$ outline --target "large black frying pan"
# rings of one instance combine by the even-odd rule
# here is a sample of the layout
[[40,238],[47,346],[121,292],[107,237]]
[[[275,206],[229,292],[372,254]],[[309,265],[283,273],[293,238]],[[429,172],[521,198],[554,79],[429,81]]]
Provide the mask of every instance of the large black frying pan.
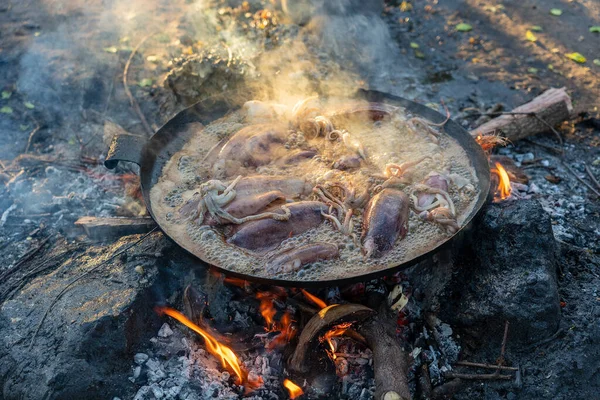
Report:
[[[112,142],[105,163],[106,168],[114,169],[120,161],[134,162],[140,166],[140,177],[142,191],[147,208],[152,217],[157,220],[150,197],[151,188],[158,182],[165,165],[188,141],[193,133],[193,129],[186,129],[187,124],[199,122],[206,125],[223,116],[237,106],[230,104],[225,100],[212,98],[200,102],[182,111],[164,125],[148,140],[132,135],[117,135]],[[302,287],[338,285],[366,280],[392,273],[399,269],[411,266],[438,251],[442,245],[448,245],[458,232],[434,248],[410,260],[375,272],[367,270],[346,278],[328,281],[324,273],[324,279],[317,281],[299,281],[276,279],[269,279],[262,277],[237,273],[229,270],[224,266],[213,265],[218,269],[229,275],[244,279],[275,285]],[[463,223],[463,228],[469,224],[487,200],[490,184],[490,172],[487,158],[481,148],[465,129],[450,119],[444,126],[444,132],[457,140],[465,150],[475,170],[479,183],[479,195],[475,206]],[[353,96],[358,99],[404,107],[408,112],[436,123],[444,121],[445,117],[430,108],[402,98],[379,92],[360,90]],[[177,244],[203,261],[203,255],[187,243],[174,239]],[[164,233],[170,237],[168,227],[160,226]]]

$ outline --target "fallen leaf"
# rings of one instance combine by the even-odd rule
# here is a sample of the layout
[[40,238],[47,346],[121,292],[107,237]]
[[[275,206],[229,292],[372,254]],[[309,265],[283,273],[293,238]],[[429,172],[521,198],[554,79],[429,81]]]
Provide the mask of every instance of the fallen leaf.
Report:
[[584,63],[586,62],[586,58],[581,54],[577,52],[572,52],[574,53],[569,53],[565,55],[568,58],[578,63]]
[[25,101],[24,103],[23,103],[26,108],[30,109],[34,109],[35,107],[35,105],[33,103]]
[[456,30],[460,32],[468,32],[472,30],[472,26],[468,24],[464,23],[460,23],[455,26]]
[[24,131],[28,129],[29,127],[29,125],[22,124],[21,123],[19,127],[21,131]]
[[148,61],[154,63],[158,62],[158,57],[153,55],[149,55],[151,56],[147,56],[146,59]]
[[537,74],[538,70],[537,68],[531,67],[532,68],[528,68],[528,72],[532,74]]
[[70,138],[68,141],[68,144],[71,145],[75,145],[76,143],[75,139],[74,138]]
[[412,10],[413,8],[412,4],[406,1],[402,1],[402,2],[399,7],[401,12],[408,12]]
[[543,30],[544,29],[540,26],[536,25],[532,26],[531,26],[530,30],[536,32],[542,32]]
[[424,59],[425,58],[425,54],[422,52],[418,50],[415,50],[415,56],[420,59]]
[[546,175],[545,178],[548,182],[555,184],[557,184],[563,180],[559,177],[554,175]]
[[537,41],[537,37],[531,32],[533,31],[527,30],[526,33],[526,39],[531,42],[535,42]]
[[153,84],[153,80],[150,78],[144,78],[138,82],[138,85],[141,87],[147,87],[152,85]]
[[8,114],[12,114],[13,110],[12,108],[8,106],[3,106],[5,107],[0,108],[0,113]]
[[554,16],[559,16],[563,14],[561,13],[563,13],[561,9],[554,8],[550,10],[550,14]]
[[6,91],[2,91],[1,94],[1,98],[4,99],[8,99],[12,96],[12,92]]
[[417,43],[413,42],[411,42],[410,45],[410,47],[414,49],[418,49],[419,47],[419,45]]
[[112,47],[107,47],[103,49],[105,52],[112,53],[117,53],[118,49],[114,46],[110,46]]
[[547,66],[549,70],[554,70],[554,68],[553,64],[548,64],[548,66]]
[[600,59],[594,59],[593,61],[593,65],[594,64],[598,66],[600,66]]
[[600,33],[600,26],[593,26],[589,28],[589,32],[594,33]]

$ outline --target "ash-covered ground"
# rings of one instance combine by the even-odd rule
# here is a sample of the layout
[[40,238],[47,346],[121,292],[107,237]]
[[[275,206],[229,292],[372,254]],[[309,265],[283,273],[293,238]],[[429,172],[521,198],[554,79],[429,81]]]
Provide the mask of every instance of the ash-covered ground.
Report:
[[[121,166],[113,173],[101,166],[111,135],[122,129],[135,134],[147,135],[123,87],[123,70],[134,48],[127,83],[154,131],[179,110],[215,91],[243,91],[263,86],[276,93],[277,85],[310,93],[366,87],[413,99],[438,109],[443,98],[454,118],[469,129],[477,123],[472,108],[484,112],[500,102],[507,111],[552,87],[566,86],[575,103],[574,117],[558,129],[565,143],[561,146],[552,134],[540,135],[496,150],[517,162],[530,178],[527,190],[549,216],[558,251],[558,289],[561,312],[560,327],[543,341],[527,345],[508,344],[511,363],[524,370],[522,385],[484,382],[469,383],[457,398],[594,398],[600,385],[599,361],[591,352],[600,340],[599,295],[600,199],[575,176],[593,186],[584,166],[600,177],[600,117],[598,111],[600,67],[595,61],[600,35],[589,28],[600,25],[600,5],[591,0],[568,2],[531,0],[499,4],[466,0],[409,2],[387,1],[382,12],[357,7],[344,10],[323,10],[308,24],[291,9],[269,1],[163,1],[101,2],[28,0],[0,5],[0,90],[0,274],[29,265],[68,243],[75,256],[91,245],[72,224],[81,216],[139,216],[145,213],[136,188],[135,168]],[[60,286],[60,275],[78,272],[68,263],[33,265],[8,292],[17,299],[54,296]],[[110,283],[130,291],[130,279],[138,279],[135,288],[153,287],[150,277],[137,272],[122,278],[90,275],[96,291],[65,293],[63,303],[84,303]],[[10,348],[32,334],[42,314],[36,311],[31,327],[3,343],[4,377]],[[473,353],[478,361],[495,362],[501,334],[494,343],[483,343],[484,350]],[[14,310],[9,298],[2,298],[2,321],[11,326],[19,321],[7,319]],[[148,385],[130,382],[130,388],[101,392],[127,397]],[[126,365],[148,365],[132,361],[135,353],[151,351],[135,340],[136,348],[127,348]],[[4,398],[17,396],[18,377],[4,385]],[[154,262],[125,262],[126,268],[157,268]],[[583,65],[565,56],[578,51],[588,59]],[[65,384],[55,376],[46,383],[49,389]],[[471,25],[467,33],[455,30],[458,23]],[[514,254],[511,263],[522,264],[526,261]],[[35,370],[26,360],[22,374]],[[70,327],[86,321],[64,319]],[[185,354],[172,358],[183,366]],[[137,308],[146,297],[133,297]],[[527,30],[533,32],[536,40],[527,39]],[[56,334],[42,328],[41,336]],[[561,15],[550,14],[551,9],[561,9]],[[44,281],[54,285],[45,293]],[[35,288],[19,298],[26,287]],[[31,313],[25,309],[15,319]],[[33,307],[48,304],[32,301]],[[163,392],[175,386],[164,385]]]

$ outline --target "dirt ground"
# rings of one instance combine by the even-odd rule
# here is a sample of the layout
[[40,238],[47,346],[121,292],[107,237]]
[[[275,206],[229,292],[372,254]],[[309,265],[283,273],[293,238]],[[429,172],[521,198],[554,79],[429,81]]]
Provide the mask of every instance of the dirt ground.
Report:
[[[190,57],[217,43],[239,50],[239,57],[251,59],[257,54],[273,54],[311,82],[324,81],[340,72],[353,77],[353,84],[405,97],[439,108],[441,98],[448,106],[454,119],[470,128],[477,118],[464,109],[486,110],[501,102],[507,111],[552,87],[566,87],[576,108],[572,119],[561,127],[564,154],[558,156],[547,148],[559,146],[551,134],[516,143],[499,152],[517,159],[532,159],[526,170],[539,189],[536,196],[552,219],[555,237],[560,243],[563,263],[559,272],[559,289],[563,308],[561,327],[546,342],[510,351],[511,360],[525,369],[522,386],[481,382],[470,384],[459,398],[512,399],[572,399],[595,398],[600,387],[600,361],[588,353],[600,345],[600,199],[575,178],[574,173],[587,181],[584,164],[600,177],[600,34],[589,29],[600,25],[600,3],[596,0],[507,0],[503,2],[468,0],[387,1],[383,14],[350,26],[347,35],[331,38],[328,29],[338,29],[337,23],[295,25],[274,1],[213,1],[208,8],[199,1],[82,1],[25,0],[0,3],[0,182],[0,216],[13,204],[18,204],[0,226],[0,264],[9,266],[42,241],[44,226],[52,223],[67,231],[78,215],[138,214],[120,204],[109,212],[106,203],[125,196],[124,180],[102,187],[76,203],[58,202],[54,198],[78,199],[85,186],[98,184],[103,167],[98,164],[106,153],[105,120],[115,122],[131,133],[146,134],[123,88],[123,69],[133,49],[150,34],[131,62],[129,85],[152,129],[156,129],[186,105],[161,84],[177,58]],[[86,167],[75,171],[70,170],[49,189],[53,201],[37,196],[36,183],[48,181],[48,165],[61,170],[60,162]],[[29,165],[30,188],[26,189],[10,185],[23,165]],[[276,60],[262,66],[260,78],[270,80],[280,72]],[[25,152],[47,161],[13,161]],[[566,56],[577,51],[587,59],[579,64]],[[300,37],[307,32],[321,32],[320,41]],[[455,29],[460,22],[471,26],[466,33]],[[78,186],[64,184],[82,178]],[[552,9],[561,9],[561,15],[552,15]]]

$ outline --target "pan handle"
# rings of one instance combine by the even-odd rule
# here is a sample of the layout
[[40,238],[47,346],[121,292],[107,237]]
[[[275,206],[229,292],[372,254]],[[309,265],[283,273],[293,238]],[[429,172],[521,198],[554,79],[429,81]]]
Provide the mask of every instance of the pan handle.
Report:
[[144,137],[125,133],[121,133],[114,136],[110,145],[104,164],[107,169],[114,169],[118,165],[119,161],[123,161],[132,162],[140,165],[142,156],[142,151],[146,143],[146,139]]

